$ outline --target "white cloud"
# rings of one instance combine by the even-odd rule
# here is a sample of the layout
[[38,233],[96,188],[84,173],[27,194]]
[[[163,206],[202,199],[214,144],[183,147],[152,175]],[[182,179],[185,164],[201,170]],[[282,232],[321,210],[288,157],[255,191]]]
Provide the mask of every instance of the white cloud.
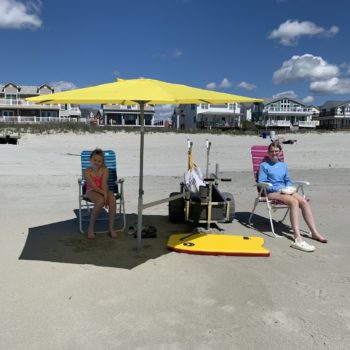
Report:
[[176,59],[180,58],[183,54],[183,52],[182,50],[178,48],[174,48],[174,49],[167,50],[166,52],[161,53],[157,53],[152,56],[156,58],[167,59]]
[[206,88],[209,89],[214,90],[218,88],[224,88],[222,89],[229,88],[233,85],[232,84],[227,78],[223,78],[223,79],[219,85],[215,82],[211,82],[206,85]]
[[350,65],[349,63],[345,63],[345,62],[341,64],[340,67],[344,69],[345,69],[345,74],[350,75]]
[[232,84],[227,78],[224,78],[220,84],[219,87],[222,88],[229,88],[233,85]]
[[281,24],[278,28],[273,30],[268,37],[270,39],[277,39],[282,45],[289,46],[297,45],[298,41],[301,36],[307,36],[311,37],[317,35],[329,37],[336,35],[339,31],[339,27],[333,26],[328,30],[324,28],[317,26],[314,22],[306,21],[300,22],[297,20],[293,21],[289,19],[287,21]]
[[330,37],[336,35],[339,31],[340,30],[338,26],[331,26],[329,30],[324,32],[325,36],[329,36]]
[[215,82],[210,82],[212,83],[208,83],[206,86],[207,89],[211,89],[212,90],[216,89],[217,85]]
[[29,1],[25,4],[18,0],[0,0],[0,28],[11,29],[15,29],[30,28],[34,29],[38,28],[42,26],[42,21],[40,17],[39,17],[42,4],[41,0]]
[[56,90],[61,91],[76,89],[77,87],[74,83],[70,82],[62,81],[53,81],[49,83],[48,84],[48,85],[55,88]]
[[316,56],[309,54],[305,54],[302,56],[294,56],[290,59],[282,63],[282,67],[273,73],[273,81],[275,84],[288,83],[299,80],[310,80],[314,81],[330,79],[339,74],[339,68],[335,65],[328,64],[327,61],[323,60],[322,57]]
[[236,86],[247,90],[254,90],[256,87],[256,85],[254,84],[243,81],[241,82]]
[[289,90],[287,91],[280,92],[278,93],[273,95],[272,98],[287,97],[293,99],[297,99],[298,97],[298,96],[293,90]]
[[171,51],[171,56],[175,58],[181,57],[183,54],[182,50],[181,50],[177,48],[176,48],[172,50]]
[[302,99],[302,103],[303,102],[306,104],[312,104],[314,101],[314,97],[312,96],[306,96],[306,97]]
[[343,79],[335,77],[322,81],[317,81],[311,82],[310,87],[310,91],[313,93],[321,95],[332,94],[349,94],[350,92],[350,79]]

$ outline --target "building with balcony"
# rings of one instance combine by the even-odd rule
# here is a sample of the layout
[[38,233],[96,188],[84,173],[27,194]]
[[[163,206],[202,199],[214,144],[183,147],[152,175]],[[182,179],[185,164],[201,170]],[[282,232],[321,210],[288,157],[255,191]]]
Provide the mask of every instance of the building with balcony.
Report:
[[299,101],[285,97],[281,97],[273,100],[265,99],[262,105],[262,111],[260,108],[260,112],[255,114],[255,118],[254,120],[257,125],[268,128],[272,127],[275,128],[315,128],[318,122],[312,119],[315,114],[315,110],[314,107],[306,105]]
[[229,103],[227,104],[198,104],[200,105],[193,104],[189,105],[185,104],[181,104],[176,108],[172,118],[172,126],[179,129],[208,128],[208,129],[217,128],[235,128],[240,126],[246,115],[244,107],[236,103]]
[[54,93],[58,91],[48,85],[36,86],[20,86],[13,83],[8,83],[4,85],[0,85],[0,122],[19,123],[31,123],[73,121],[81,121],[81,116],[80,107],[76,105],[65,104],[61,105],[40,105],[25,100],[25,98]]
[[[100,124],[106,125],[117,126],[140,126],[140,109],[139,105],[130,105],[110,104],[106,104],[101,106],[101,113]],[[144,116],[145,126],[157,126],[154,119],[154,112],[155,114],[154,106],[145,105],[144,112]]]
[[319,117],[320,127],[330,129],[350,129],[350,101],[348,100],[346,101],[326,101],[320,108],[320,112]]

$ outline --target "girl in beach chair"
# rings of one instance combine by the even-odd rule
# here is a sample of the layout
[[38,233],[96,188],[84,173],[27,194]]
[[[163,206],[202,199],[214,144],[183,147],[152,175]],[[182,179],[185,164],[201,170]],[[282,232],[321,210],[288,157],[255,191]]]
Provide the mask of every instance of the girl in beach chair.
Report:
[[270,185],[265,187],[268,200],[281,202],[289,207],[290,215],[290,219],[294,235],[294,241],[291,246],[293,248],[308,252],[314,251],[315,247],[304,241],[301,237],[299,225],[298,211],[300,207],[304,219],[311,232],[311,238],[323,243],[327,243],[327,239],[322,236],[317,230],[308,200],[303,196],[296,192],[296,188],[293,187],[291,180],[288,174],[288,168],[286,163],[280,161],[279,156],[282,150],[281,145],[277,142],[272,142],[268,148],[268,158],[260,164],[258,179],[258,183],[267,183]]
[[114,226],[116,211],[116,198],[114,193],[109,189],[108,185],[109,171],[105,164],[104,152],[100,149],[94,149],[90,155],[90,166],[82,171],[86,182],[86,192],[84,196],[86,200],[91,201],[94,205],[91,212],[87,235],[90,240],[96,238],[94,230],[95,222],[103,207],[108,208],[108,222],[109,234],[111,238],[117,238],[117,233]]

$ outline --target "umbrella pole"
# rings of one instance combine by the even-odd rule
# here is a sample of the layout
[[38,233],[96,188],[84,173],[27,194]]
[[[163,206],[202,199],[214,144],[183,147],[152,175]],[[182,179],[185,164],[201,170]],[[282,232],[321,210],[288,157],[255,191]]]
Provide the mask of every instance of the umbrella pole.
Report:
[[139,102],[140,108],[140,123],[141,127],[140,138],[140,155],[139,178],[139,188],[138,207],[138,211],[137,232],[137,252],[141,252],[142,240],[142,221],[143,199],[143,193],[144,195],[143,186],[143,167],[144,145],[144,108],[145,102],[140,101],[142,102]]

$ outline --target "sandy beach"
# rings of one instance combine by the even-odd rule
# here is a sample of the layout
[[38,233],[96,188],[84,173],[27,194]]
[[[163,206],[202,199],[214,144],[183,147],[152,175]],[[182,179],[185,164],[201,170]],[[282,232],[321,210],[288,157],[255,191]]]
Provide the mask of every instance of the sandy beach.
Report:
[[[298,139],[295,145],[284,145],[285,156],[293,179],[311,181],[307,191],[318,228],[329,240],[328,245],[305,239],[316,246],[316,252],[305,253],[290,248],[291,236],[289,223],[276,225],[276,231],[284,236],[279,239],[272,238],[266,209],[259,207],[253,228],[246,226],[256,193],[252,171],[250,147],[255,144],[267,144],[268,140],[256,136],[196,135],[165,133],[153,133],[145,135],[144,201],[148,202],[166,197],[178,189],[187,165],[187,138],[193,140],[193,154],[196,162],[205,172],[206,156],[205,139],[211,140],[210,171],[214,172],[216,162],[223,177],[231,177],[233,181],[220,183],[221,190],[233,193],[236,204],[236,218],[232,224],[222,224],[223,233],[263,237],[271,257],[235,257],[190,255],[171,252],[165,247],[170,234],[194,230],[189,224],[171,224],[168,220],[168,205],[164,204],[144,210],[144,223],[156,226],[158,238],[143,240],[142,253],[136,254],[136,240],[125,232],[115,241],[101,234],[92,242],[80,234],[74,210],[78,209],[78,189],[77,180],[80,176],[80,151],[97,147],[116,150],[119,176],[125,179],[127,225],[136,224],[139,163],[139,133],[121,133],[81,134],[22,135],[19,145],[0,145],[1,212],[0,265],[2,286],[0,290],[0,349],[68,349],[166,349],[348,349],[350,342],[350,275],[349,232],[350,164],[349,159],[350,133],[304,134],[284,135],[288,139]],[[276,220],[282,215],[275,213]]]

